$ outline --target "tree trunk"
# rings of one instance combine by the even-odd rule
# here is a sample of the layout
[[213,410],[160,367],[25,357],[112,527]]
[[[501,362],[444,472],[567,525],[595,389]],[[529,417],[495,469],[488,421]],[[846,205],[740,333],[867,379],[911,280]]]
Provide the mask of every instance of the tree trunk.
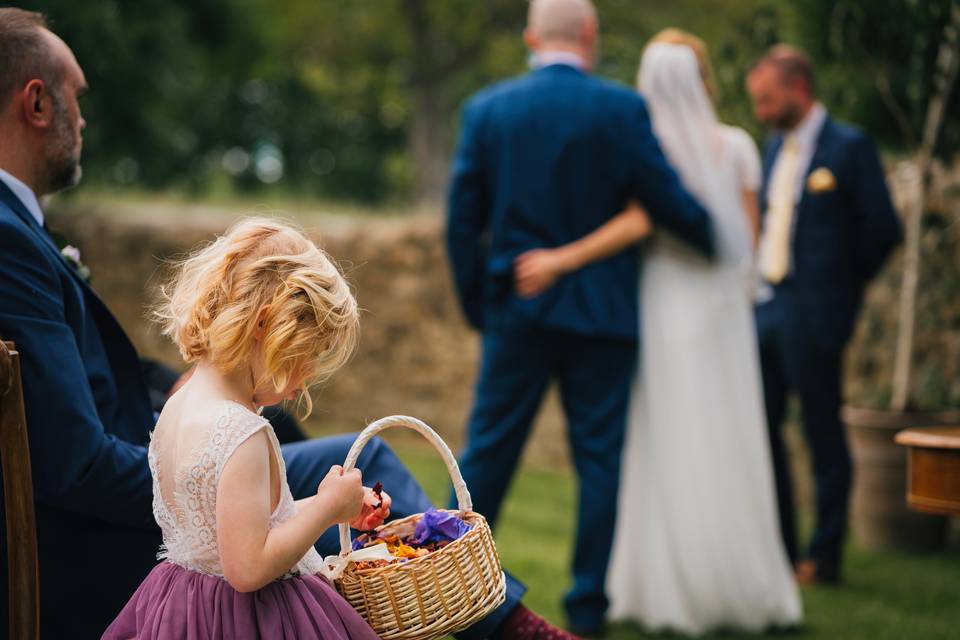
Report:
[[433,207],[441,206],[445,195],[449,170],[450,136],[448,117],[450,111],[444,90],[438,85],[431,83],[417,83],[411,87],[414,108],[408,136],[408,147],[413,164],[415,182],[413,197],[416,205]]
[[925,179],[928,161],[921,154],[911,163],[908,178],[901,187],[908,189],[907,205],[904,212],[905,222],[905,243],[904,262],[900,301],[898,333],[893,376],[893,390],[891,404],[892,410],[901,412],[906,409],[909,397],[914,333],[916,296],[920,263],[920,245],[925,197]]
[[448,108],[444,84],[447,75],[445,67],[447,52],[438,39],[438,29],[428,9],[426,0],[404,0],[403,14],[413,45],[410,60],[411,69],[407,84],[413,108],[411,122],[408,131],[408,149],[414,178],[413,197],[416,206],[434,207],[441,204],[445,190],[449,147],[447,124]]
[[920,245],[926,197],[930,182],[930,168],[946,107],[952,91],[960,64],[960,4],[954,3],[951,9],[951,19],[945,30],[938,54],[939,72],[934,93],[928,106],[921,145],[915,160],[915,175],[912,180],[912,192],[906,212],[906,240],[904,271],[900,305],[900,319],[894,368],[891,408],[896,411],[904,411],[909,405],[915,320],[915,311],[920,265]]

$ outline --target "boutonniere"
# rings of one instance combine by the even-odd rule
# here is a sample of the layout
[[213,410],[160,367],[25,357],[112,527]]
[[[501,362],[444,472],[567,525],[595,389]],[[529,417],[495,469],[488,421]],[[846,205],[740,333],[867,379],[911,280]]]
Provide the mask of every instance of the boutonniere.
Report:
[[814,194],[832,191],[837,188],[837,182],[833,173],[827,167],[820,167],[811,172],[807,180],[807,190]]
[[50,235],[59,250],[62,257],[77,273],[81,279],[88,283],[91,281],[91,270],[82,262],[80,252],[78,248],[68,243],[65,237],[61,234],[51,231]]

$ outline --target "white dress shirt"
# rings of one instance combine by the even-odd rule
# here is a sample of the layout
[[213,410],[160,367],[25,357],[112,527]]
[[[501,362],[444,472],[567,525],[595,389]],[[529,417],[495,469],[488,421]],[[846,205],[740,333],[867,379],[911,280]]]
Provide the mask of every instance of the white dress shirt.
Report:
[[[810,168],[810,164],[816,149],[817,141],[827,117],[827,112],[825,108],[820,102],[816,102],[800,123],[785,135],[794,135],[798,145],[797,171],[794,195],[797,203],[804,193],[804,180]],[[775,176],[780,155],[778,151],[778,155],[771,168],[769,176]],[[770,185],[768,183],[766,196],[769,200],[769,191]]]
[[552,65],[561,64],[573,67],[584,72],[587,67],[586,61],[579,55],[575,53],[567,51],[546,51],[533,54],[531,62],[531,66],[536,69]]
[[1,168],[0,170],[0,181],[5,183],[42,227],[44,223],[44,215],[37,198],[32,189],[20,180]]

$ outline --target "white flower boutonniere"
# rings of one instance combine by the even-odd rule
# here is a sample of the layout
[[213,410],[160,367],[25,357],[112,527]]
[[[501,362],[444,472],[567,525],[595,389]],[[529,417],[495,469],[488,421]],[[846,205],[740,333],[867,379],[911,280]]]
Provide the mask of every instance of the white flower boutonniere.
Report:
[[68,243],[63,235],[55,231],[51,231],[50,236],[60,251],[62,257],[77,273],[85,282],[89,283],[91,279],[91,270],[82,262],[80,250],[75,246]]
[[80,250],[72,245],[66,245],[61,249],[61,253],[67,260],[72,262],[75,264],[79,264],[81,260],[80,259]]
[[64,258],[76,271],[81,278],[86,282],[90,282],[90,269],[82,262],[79,249],[72,245],[66,245],[61,250],[61,254]]

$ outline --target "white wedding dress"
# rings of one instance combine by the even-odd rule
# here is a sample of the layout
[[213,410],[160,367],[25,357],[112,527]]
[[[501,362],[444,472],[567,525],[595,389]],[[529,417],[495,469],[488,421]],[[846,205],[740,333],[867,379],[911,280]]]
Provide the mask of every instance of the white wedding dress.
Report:
[[756,148],[745,132],[719,124],[704,90],[694,55],[688,47],[656,43],[648,48],[641,63],[640,85],[647,98],[656,135],[685,185],[712,214],[719,258],[708,262],[666,234],[658,234],[645,256],[640,280],[641,336],[640,365],[632,392],[623,457],[618,515],[607,585],[612,620],[632,620],[651,630],[669,629],[694,635],[722,628],[752,631],[797,624],[802,616],[800,598],[779,534],[771,459],[766,432],[756,338],[750,296],[753,286],[751,235],[742,202],[741,188],[757,188],[759,165]]

